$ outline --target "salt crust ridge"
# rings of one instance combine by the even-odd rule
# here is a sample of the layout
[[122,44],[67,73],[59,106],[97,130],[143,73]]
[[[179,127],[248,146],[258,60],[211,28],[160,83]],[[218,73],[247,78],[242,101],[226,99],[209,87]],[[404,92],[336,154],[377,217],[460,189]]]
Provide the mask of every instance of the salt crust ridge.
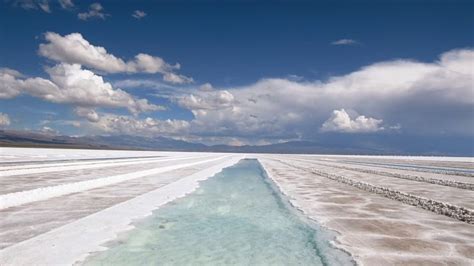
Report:
[[0,210],[21,205],[24,204],[66,195],[87,190],[110,185],[125,181],[150,175],[157,174],[203,163],[215,161],[224,158],[222,157],[203,160],[196,162],[160,167],[141,171],[95,179],[53,186],[38,188],[26,191],[17,192],[1,195],[0,196]]
[[0,251],[0,265],[70,265],[84,260],[88,254],[106,249],[100,245],[116,238],[119,233],[134,228],[132,222],[150,215],[152,211],[169,202],[185,196],[198,188],[200,182],[218,173],[224,168],[232,166],[246,156],[226,156],[227,160],[223,162],[169,184],[150,192],[78,220],[35,237],[6,248]]

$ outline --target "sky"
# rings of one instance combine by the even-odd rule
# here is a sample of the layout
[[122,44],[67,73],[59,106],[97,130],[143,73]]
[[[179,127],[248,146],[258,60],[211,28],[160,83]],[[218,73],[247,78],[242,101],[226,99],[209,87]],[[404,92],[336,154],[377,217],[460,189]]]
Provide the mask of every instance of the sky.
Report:
[[114,135],[161,136],[207,144],[258,145],[297,140],[315,140],[322,137],[355,138],[369,135],[393,137],[408,143],[422,136],[438,141],[462,139],[474,144],[474,1],[232,1],[125,1],[31,0],[3,0],[0,5],[0,128],[76,136],[91,135]]

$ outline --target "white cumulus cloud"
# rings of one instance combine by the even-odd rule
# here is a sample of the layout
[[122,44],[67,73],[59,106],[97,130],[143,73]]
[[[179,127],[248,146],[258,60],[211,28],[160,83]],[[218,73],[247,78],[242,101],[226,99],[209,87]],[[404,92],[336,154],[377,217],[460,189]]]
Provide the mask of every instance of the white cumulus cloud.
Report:
[[23,75],[17,71],[12,69],[6,68],[0,68],[0,99],[7,99],[12,98],[20,94],[20,90],[17,78],[19,78],[23,77]]
[[349,115],[343,108],[339,110],[334,110],[330,118],[324,122],[321,128],[321,131],[326,132],[331,132],[354,133],[359,133],[376,132],[384,129],[381,125],[383,121],[378,119],[362,116],[364,115],[358,116],[353,120]]
[[46,43],[40,44],[38,53],[42,56],[55,61],[73,64],[78,64],[107,73],[139,73],[139,72],[152,74],[159,73],[163,75],[163,80],[171,83],[178,84],[191,83],[194,79],[174,73],[174,71],[180,68],[179,64],[172,65],[165,62],[162,58],[142,53],[137,54],[133,60],[126,61],[109,53],[104,47],[92,45],[79,33],[73,33],[63,36],[53,32],[46,32],[45,37]]
[[[22,93],[31,95],[51,102],[68,103],[89,109],[76,114],[96,123],[84,121],[100,131],[142,134],[173,134],[191,139],[251,139],[257,136],[261,139],[271,140],[310,139],[323,131],[356,132],[360,133],[379,132],[384,128],[392,133],[415,134],[455,134],[470,135],[474,134],[473,112],[474,108],[474,49],[456,49],[443,53],[433,62],[423,62],[406,59],[398,59],[371,64],[344,75],[334,76],[324,81],[293,80],[280,78],[265,78],[248,85],[237,87],[214,87],[209,84],[199,87],[183,87],[171,86],[167,89],[162,83],[151,80],[125,80],[115,83],[132,88],[151,88],[160,92],[159,97],[170,99],[180,106],[191,111],[194,117],[191,121],[173,120],[139,119],[133,116],[99,115],[98,121],[92,112],[95,107],[122,107],[136,113],[160,108],[114,87],[100,76],[75,64],[62,63],[48,70],[49,78],[27,78],[12,69],[0,69],[0,98],[12,98]],[[108,53],[104,48],[91,45],[80,36],[79,48],[73,48],[78,54],[68,51],[49,54],[45,56],[53,60],[74,62],[81,58],[81,64],[96,69],[113,69],[117,72],[125,72],[128,67],[140,72],[158,72],[156,65],[164,62],[143,55],[127,62]],[[59,41],[50,41],[56,45],[64,41],[71,41],[71,35],[59,36]],[[84,59],[81,53],[93,54],[92,59]],[[347,110],[354,110],[364,115],[353,115]]]
[[155,119],[148,117],[144,119],[139,119],[134,117],[110,114],[101,114],[99,120],[93,123],[89,123],[90,127],[102,132],[113,134],[121,134],[134,135],[149,136],[164,135],[168,136],[181,135],[186,135],[190,125],[189,121],[181,120],[170,120],[172,119],[163,120]]
[[184,75],[177,74],[170,72],[166,72],[168,73],[164,73],[163,80],[169,83],[176,84],[182,84],[191,83],[195,81],[192,78],[184,76]]
[[221,90],[219,91],[208,91],[204,94],[192,94],[188,96],[185,96],[179,99],[179,104],[182,106],[194,111],[199,110],[218,110],[227,108],[232,106],[235,100],[234,95],[226,90]]
[[148,103],[148,99],[138,99],[122,90],[113,88],[111,84],[104,81],[102,77],[95,74],[88,70],[82,69],[80,65],[76,64],[59,64],[46,70],[51,79],[38,78],[22,78],[9,71],[0,71],[0,98],[11,98],[23,93],[46,100],[46,101],[58,103],[67,103],[79,106],[99,107],[126,108],[133,114],[150,111],[163,110],[163,107]]
[[80,117],[86,118],[88,121],[93,122],[98,122],[99,120],[99,116],[97,112],[93,109],[92,108],[80,107],[76,107],[74,110],[75,114]]
[[193,111],[192,131],[202,135],[207,134],[212,128],[212,134],[220,136],[247,137],[256,136],[286,139],[297,138],[311,138],[317,133],[328,118],[328,114],[341,108],[348,110],[356,110],[365,116],[354,120],[359,131],[374,131],[382,127],[377,120],[383,120],[387,128],[398,124],[403,125],[403,133],[426,134],[448,133],[455,134],[474,134],[474,124],[472,120],[472,111],[474,107],[474,49],[455,49],[442,54],[437,61],[428,63],[409,60],[395,60],[375,63],[345,75],[333,77],[324,82],[318,81],[311,82],[282,79],[263,79],[253,84],[234,88],[219,88],[209,91],[195,89],[190,93],[185,93],[176,96],[176,102],[181,106]]

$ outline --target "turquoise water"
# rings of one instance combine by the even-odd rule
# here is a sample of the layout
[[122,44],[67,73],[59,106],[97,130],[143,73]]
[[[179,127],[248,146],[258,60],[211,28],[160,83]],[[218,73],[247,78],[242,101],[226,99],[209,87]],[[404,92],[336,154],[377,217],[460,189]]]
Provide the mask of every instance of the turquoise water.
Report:
[[137,224],[135,229],[120,236],[119,239],[108,245],[108,250],[90,256],[85,264],[90,265],[352,265],[351,258],[345,253],[332,247],[328,241],[334,236],[299,215],[275,189],[265,176],[265,174],[257,160],[242,160],[237,164],[200,183],[200,187],[190,195],[176,200],[155,211],[153,215]]

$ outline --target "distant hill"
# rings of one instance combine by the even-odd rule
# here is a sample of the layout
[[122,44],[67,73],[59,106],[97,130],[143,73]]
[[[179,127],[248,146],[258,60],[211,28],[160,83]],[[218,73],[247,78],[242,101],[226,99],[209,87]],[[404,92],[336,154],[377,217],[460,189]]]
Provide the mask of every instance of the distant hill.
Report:
[[162,137],[152,137],[154,138],[146,137],[123,135],[115,135],[113,136],[95,136],[83,137],[79,138],[81,142],[94,143],[110,147],[121,148],[133,149],[156,150],[179,151],[200,151],[205,150],[209,147],[203,144],[194,143]]
[[211,146],[198,143],[194,143],[163,137],[147,137],[123,135],[103,136],[87,136],[79,137],[65,136],[26,131],[0,130],[0,146],[35,147],[70,148],[109,149],[129,149],[175,151],[218,152],[261,153],[293,153],[316,154],[356,154],[385,155],[389,154],[398,155],[422,155],[469,156],[474,156],[474,145],[470,138],[454,138],[441,140],[424,136],[415,136],[407,144],[406,139],[402,140],[396,135],[342,135],[338,136],[321,134],[317,140],[307,141],[293,141],[259,146],[249,145],[240,146],[216,145]]
[[0,130],[0,146],[37,147],[54,147],[77,148],[113,149],[131,149],[154,150],[179,151],[196,150],[205,150],[208,146],[201,144],[192,143],[163,137],[157,137],[153,138],[134,136],[123,135],[105,136],[89,136],[77,137],[67,136],[25,131]]

